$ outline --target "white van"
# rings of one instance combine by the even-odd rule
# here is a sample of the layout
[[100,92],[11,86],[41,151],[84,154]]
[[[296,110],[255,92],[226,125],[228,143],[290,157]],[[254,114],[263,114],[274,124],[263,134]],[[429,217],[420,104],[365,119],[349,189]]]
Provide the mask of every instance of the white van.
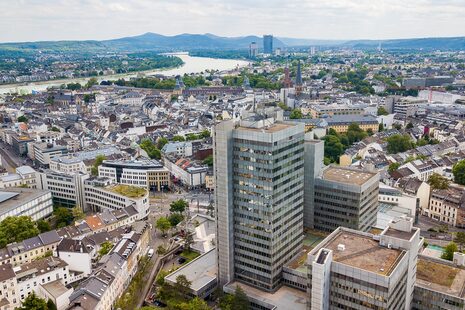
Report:
[[148,251],[147,255],[150,259],[152,257],[154,253],[154,249],[150,248]]

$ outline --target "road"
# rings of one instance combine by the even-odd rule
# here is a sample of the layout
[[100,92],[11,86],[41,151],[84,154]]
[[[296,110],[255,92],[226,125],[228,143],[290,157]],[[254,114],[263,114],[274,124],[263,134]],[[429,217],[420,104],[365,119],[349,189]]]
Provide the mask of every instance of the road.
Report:
[[2,161],[1,163],[2,165],[8,172],[13,173],[15,172],[15,168],[21,165],[22,160],[18,155],[14,154],[14,152],[11,147],[7,144],[2,142],[0,142],[0,153]]

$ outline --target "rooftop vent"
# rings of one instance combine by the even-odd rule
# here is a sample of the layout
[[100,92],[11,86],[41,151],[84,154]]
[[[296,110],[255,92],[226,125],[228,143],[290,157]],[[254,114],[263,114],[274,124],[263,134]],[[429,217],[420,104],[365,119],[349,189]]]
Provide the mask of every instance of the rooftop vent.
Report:
[[338,244],[337,249],[339,251],[345,251],[345,245],[343,244]]

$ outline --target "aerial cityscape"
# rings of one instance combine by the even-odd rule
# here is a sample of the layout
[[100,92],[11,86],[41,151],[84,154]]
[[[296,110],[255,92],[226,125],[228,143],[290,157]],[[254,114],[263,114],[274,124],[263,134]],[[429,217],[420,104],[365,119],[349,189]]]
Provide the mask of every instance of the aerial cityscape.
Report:
[[401,0],[255,1],[202,0],[118,1],[88,0],[0,1],[0,310],[336,310],[465,310],[465,33],[465,0]]

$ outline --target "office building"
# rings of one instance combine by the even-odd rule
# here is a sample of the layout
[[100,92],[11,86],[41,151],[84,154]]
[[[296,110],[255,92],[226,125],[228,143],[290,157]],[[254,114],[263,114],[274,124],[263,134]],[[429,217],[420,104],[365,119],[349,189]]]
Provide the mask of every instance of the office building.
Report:
[[154,191],[158,191],[167,190],[171,184],[170,173],[168,169],[164,167],[161,163],[155,160],[104,160],[98,169],[99,176],[110,178],[116,183],[139,186]]
[[319,230],[331,232],[335,230],[340,226],[362,231],[367,231],[376,225],[378,205],[379,181],[379,173],[347,167],[330,166],[323,170],[319,177],[315,179],[314,222],[314,228]]
[[267,54],[272,55],[273,53],[273,36],[271,35],[264,35],[263,38],[263,46],[264,54]]
[[53,212],[52,195],[50,191],[25,188],[8,188],[8,189],[0,191],[0,221],[9,216],[13,217],[22,216],[30,216],[35,221],[50,216]]
[[218,279],[221,287],[235,280],[271,293],[279,288],[282,277],[282,266],[300,251],[302,245],[303,229],[304,130],[303,124],[281,122],[272,117],[253,115],[237,124],[233,121],[226,121],[216,125],[214,131],[215,191],[217,210]]
[[304,227],[309,228],[314,228],[314,216],[315,186],[315,180],[320,174],[324,167],[324,141],[310,139],[306,134],[304,146]]
[[258,46],[256,42],[251,42],[249,46],[249,56],[250,58],[254,58],[257,57],[258,53]]
[[79,206],[85,210],[85,203],[83,195],[84,181],[90,176],[82,173],[67,173],[55,171],[48,169],[40,173],[39,176],[38,188],[51,191],[54,203],[66,207],[71,207]]
[[308,309],[313,310],[342,309],[383,309],[410,310],[412,304],[415,282],[418,252],[422,245],[423,241],[420,237],[420,229],[413,227],[413,218],[403,218],[392,222],[380,235],[374,235],[342,227],[337,229],[332,233],[308,254],[307,262],[308,270],[308,286],[309,300]]
[[49,167],[51,159],[56,156],[60,156],[68,153],[67,147],[50,144],[43,142],[38,143],[36,142],[32,144],[34,156],[34,160],[35,164],[44,167]]

